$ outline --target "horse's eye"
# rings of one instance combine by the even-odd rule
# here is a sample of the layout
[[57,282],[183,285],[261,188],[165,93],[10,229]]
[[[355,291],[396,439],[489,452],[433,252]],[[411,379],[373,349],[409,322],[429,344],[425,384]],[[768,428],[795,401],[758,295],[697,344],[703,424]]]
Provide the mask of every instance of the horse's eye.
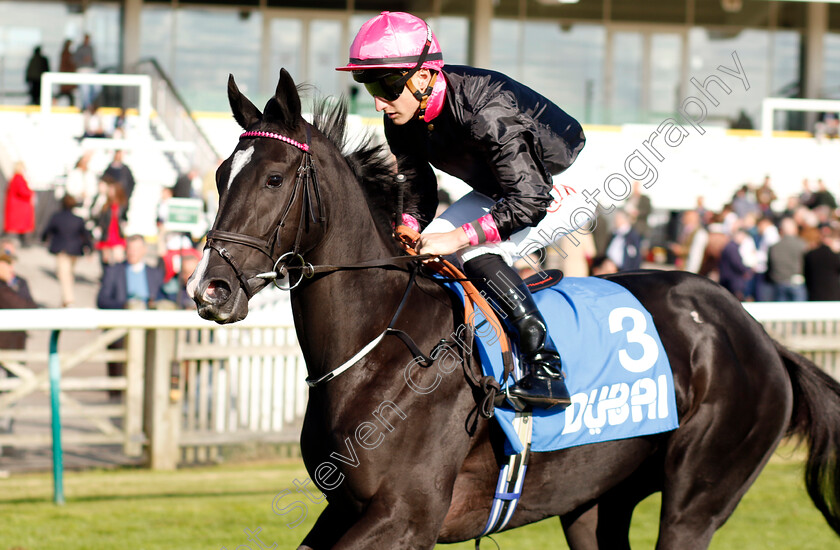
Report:
[[270,176],[269,176],[266,182],[266,186],[270,188],[277,188],[281,186],[283,182],[283,176],[275,174]]

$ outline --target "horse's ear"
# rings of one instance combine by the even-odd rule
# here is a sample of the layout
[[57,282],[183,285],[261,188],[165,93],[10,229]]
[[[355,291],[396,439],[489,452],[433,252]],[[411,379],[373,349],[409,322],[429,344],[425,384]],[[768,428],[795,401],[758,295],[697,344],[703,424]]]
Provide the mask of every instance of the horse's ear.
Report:
[[297,88],[290,74],[283,67],[280,72],[280,77],[275,92],[274,97],[269,100],[265,108],[265,113],[266,119],[275,120],[284,123],[289,126],[295,126],[297,121],[301,116],[301,102]]
[[231,109],[234,117],[236,121],[242,128],[246,130],[262,119],[261,113],[249,99],[242,94],[235,82],[233,75],[230,73],[228,83],[228,96]]

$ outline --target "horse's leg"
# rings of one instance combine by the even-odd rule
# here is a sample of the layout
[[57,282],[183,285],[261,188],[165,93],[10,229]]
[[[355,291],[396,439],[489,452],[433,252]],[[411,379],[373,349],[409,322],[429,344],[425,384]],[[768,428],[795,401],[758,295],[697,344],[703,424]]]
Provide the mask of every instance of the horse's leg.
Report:
[[593,504],[581,509],[576,510],[560,517],[561,523],[566,537],[567,543],[571,550],[599,550],[596,532],[599,517],[598,514],[598,504]]
[[[715,532],[727,519],[768,460],[783,435],[792,407],[792,395],[787,376],[769,338],[764,334],[728,333],[694,349],[694,359],[708,365],[716,364],[713,376],[702,382],[707,388],[696,412],[673,435],[666,449],[658,550],[698,550],[707,548]],[[738,398],[721,399],[725,394]],[[745,365],[746,361],[753,362],[752,368]]]
[[298,550],[326,550],[332,548],[338,540],[347,530],[352,523],[353,514],[343,513],[335,504],[328,504],[317,519],[315,524],[298,547]]
[[633,511],[639,502],[661,488],[661,460],[651,459],[630,477],[599,498],[597,503],[587,505],[560,518],[571,550],[630,550],[629,533]]
[[443,488],[451,486],[451,482],[439,483],[434,472],[423,472],[429,482],[401,488],[397,494],[379,495],[370,501],[362,515],[332,548],[336,550],[365,550],[373,548],[396,548],[408,550],[428,550],[435,547],[440,529],[449,506],[449,498],[451,494]]

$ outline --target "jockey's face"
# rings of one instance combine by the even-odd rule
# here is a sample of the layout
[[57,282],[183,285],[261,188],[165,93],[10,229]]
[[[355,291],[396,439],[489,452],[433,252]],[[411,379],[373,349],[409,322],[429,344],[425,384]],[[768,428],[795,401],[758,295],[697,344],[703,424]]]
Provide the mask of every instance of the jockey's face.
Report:
[[[394,124],[398,125],[402,125],[414,119],[420,106],[420,102],[416,99],[407,85],[402,91],[399,97],[390,101],[378,96],[374,96],[374,101],[375,107],[378,112],[384,111]],[[428,69],[420,69],[410,79],[416,89],[421,92],[425,91],[429,84],[432,75]]]

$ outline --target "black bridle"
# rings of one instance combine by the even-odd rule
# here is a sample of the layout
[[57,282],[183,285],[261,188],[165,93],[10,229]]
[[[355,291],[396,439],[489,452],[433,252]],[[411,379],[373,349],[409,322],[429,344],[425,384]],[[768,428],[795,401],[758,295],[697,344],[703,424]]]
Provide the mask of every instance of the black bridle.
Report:
[[[303,154],[297,173],[292,193],[275,230],[269,240],[262,239],[244,234],[213,229],[207,233],[207,247],[217,251],[220,256],[233,270],[249,300],[254,294],[248,279],[233,257],[221,243],[232,243],[244,245],[256,249],[272,261],[275,278],[288,271],[286,267],[288,263],[299,257],[302,265],[306,265],[300,253],[300,246],[303,233],[310,227],[308,222],[326,224],[317,177],[317,171],[312,161],[310,150],[311,132],[310,127],[305,124],[306,134],[306,143],[301,143],[279,133],[256,131],[244,132],[239,139],[266,138],[277,139],[300,149]],[[299,193],[302,195],[303,204],[293,248],[275,260],[272,253],[280,238],[280,233]],[[317,216],[316,207],[313,203],[313,197],[317,204]]]
[[[269,138],[282,141],[301,150],[303,155],[296,177],[294,188],[277,226],[268,240],[244,234],[214,229],[208,231],[206,247],[213,249],[231,267],[248,299],[255,294],[248,279],[233,257],[222,243],[231,243],[244,245],[259,251],[271,260],[273,266],[272,271],[256,274],[257,278],[273,281],[276,286],[284,290],[291,290],[300,284],[304,278],[311,278],[318,274],[323,274],[343,270],[352,270],[376,268],[406,269],[409,264],[437,256],[429,254],[393,257],[382,259],[374,259],[352,264],[334,265],[313,265],[306,262],[302,255],[300,247],[303,233],[309,229],[309,222],[326,225],[318,182],[317,173],[310,150],[311,133],[310,126],[305,124],[306,132],[306,142],[302,143],[277,133],[256,131],[246,132],[240,135],[240,139]],[[279,242],[281,229],[285,226],[286,220],[299,194],[303,202],[293,248],[275,259],[272,252]],[[296,283],[283,287],[277,280],[285,278],[293,271],[299,271],[300,275]],[[293,262],[301,265],[289,265]]]

